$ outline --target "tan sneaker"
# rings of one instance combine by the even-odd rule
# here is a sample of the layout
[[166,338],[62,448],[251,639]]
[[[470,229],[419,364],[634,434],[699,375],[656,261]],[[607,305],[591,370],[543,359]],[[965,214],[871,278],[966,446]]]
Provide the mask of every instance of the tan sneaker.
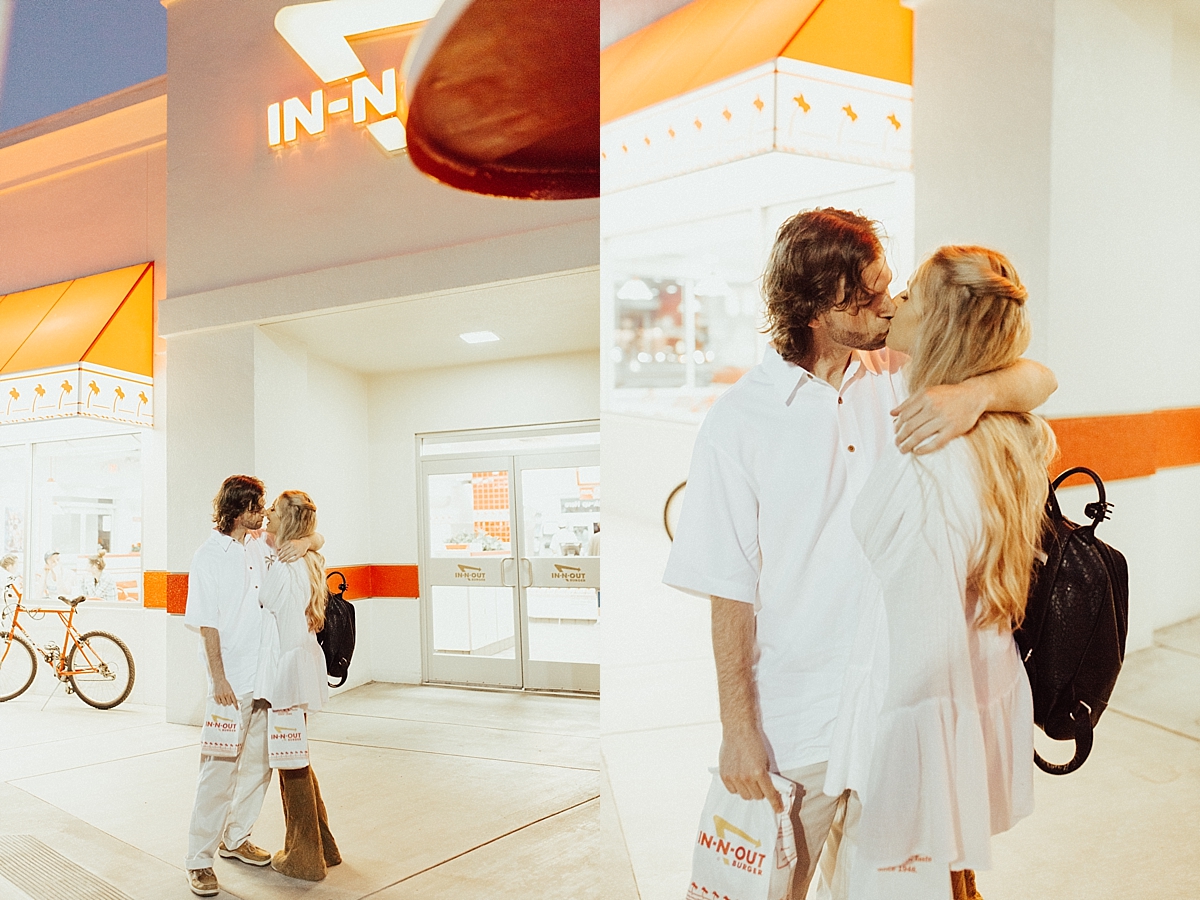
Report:
[[223,842],[219,845],[219,856],[235,859],[254,866],[266,866],[271,862],[272,854],[256,846],[247,839],[240,846],[230,851]]
[[190,889],[193,893],[200,896],[212,896],[218,894],[220,890],[217,879],[212,868],[193,869],[187,871]]

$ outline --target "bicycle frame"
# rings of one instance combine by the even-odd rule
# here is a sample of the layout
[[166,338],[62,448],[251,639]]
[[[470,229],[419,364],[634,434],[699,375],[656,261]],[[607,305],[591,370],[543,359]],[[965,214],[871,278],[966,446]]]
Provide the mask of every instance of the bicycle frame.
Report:
[[[11,634],[21,633],[54,670],[55,677],[62,681],[74,675],[102,673],[100,667],[92,657],[88,646],[79,641],[80,636],[73,623],[76,606],[72,605],[65,610],[54,608],[26,608],[22,606],[22,594],[11,584],[5,591],[6,605],[0,623],[7,616],[9,609],[7,602],[11,596],[15,596],[16,603],[12,607],[12,619],[8,629]],[[19,622],[20,613],[35,621],[47,614],[55,614],[66,627],[62,648],[52,646],[48,649],[39,644]],[[66,660],[72,656],[70,649],[75,648],[86,666],[78,667],[79,659],[75,659],[76,667],[68,670]],[[0,651],[0,664],[4,660],[11,646],[11,639],[4,641]]]

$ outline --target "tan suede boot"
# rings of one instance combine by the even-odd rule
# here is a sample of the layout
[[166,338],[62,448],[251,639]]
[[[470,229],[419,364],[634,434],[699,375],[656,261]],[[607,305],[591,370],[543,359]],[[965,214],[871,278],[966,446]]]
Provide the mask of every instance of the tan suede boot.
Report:
[[319,823],[318,803],[310,767],[291,770],[279,769],[280,786],[284,809],[286,830],[284,848],[275,854],[271,863],[272,868],[289,877],[312,881],[322,880],[326,874],[325,854],[322,849],[321,830]]
[[342,863],[342,859],[335,840],[329,828],[326,810],[322,800],[318,782],[310,767],[310,771],[318,815],[318,821],[325,864],[328,868]]
[[953,900],[983,900],[976,887],[975,876],[973,870],[951,871],[951,881],[953,892]]

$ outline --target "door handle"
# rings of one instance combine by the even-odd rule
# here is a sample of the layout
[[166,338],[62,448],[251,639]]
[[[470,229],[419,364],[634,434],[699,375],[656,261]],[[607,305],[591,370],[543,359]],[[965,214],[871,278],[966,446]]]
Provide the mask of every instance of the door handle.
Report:
[[[520,587],[525,588],[530,587],[534,581],[532,562],[527,558],[521,558],[518,562],[526,567],[525,572],[527,576],[527,580],[520,584]],[[519,577],[522,571],[519,567],[518,571]]]
[[509,581],[506,577],[507,568],[507,564],[516,562],[512,557],[501,558],[500,573],[500,578],[501,586],[506,587],[511,587],[515,586],[513,582]]

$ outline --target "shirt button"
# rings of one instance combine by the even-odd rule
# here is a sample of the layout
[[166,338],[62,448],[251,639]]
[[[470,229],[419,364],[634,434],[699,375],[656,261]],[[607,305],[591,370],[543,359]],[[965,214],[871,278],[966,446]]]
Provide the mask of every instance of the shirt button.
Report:
[[848,451],[851,452],[855,452],[855,446],[853,445],[849,445],[848,447]]
[[844,403],[844,402],[843,398],[839,396],[838,399],[838,404],[840,405]]

